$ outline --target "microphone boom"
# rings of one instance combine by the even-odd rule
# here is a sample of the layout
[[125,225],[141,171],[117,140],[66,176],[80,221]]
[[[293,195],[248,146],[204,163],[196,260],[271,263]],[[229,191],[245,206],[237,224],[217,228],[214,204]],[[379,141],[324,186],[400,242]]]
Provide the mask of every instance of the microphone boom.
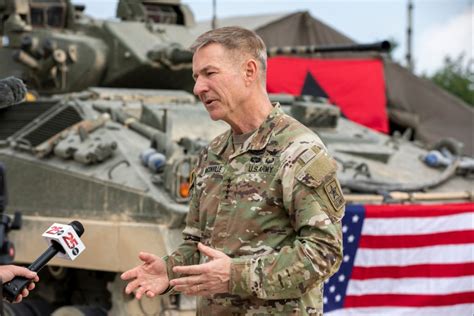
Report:
[[25,99],[27,91],[25,84],[20,79],[13,77],[9,77],[0,80],[0,109],[8,107],[21,102]]

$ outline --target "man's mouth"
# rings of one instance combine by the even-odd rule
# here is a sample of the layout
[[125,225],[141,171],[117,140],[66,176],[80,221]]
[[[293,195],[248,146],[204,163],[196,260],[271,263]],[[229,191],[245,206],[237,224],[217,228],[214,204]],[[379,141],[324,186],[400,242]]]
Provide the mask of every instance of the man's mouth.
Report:
[[210,106],[214,101],[217,101],[214,99],[208,99],[204,101],[204,103],[206,106]]

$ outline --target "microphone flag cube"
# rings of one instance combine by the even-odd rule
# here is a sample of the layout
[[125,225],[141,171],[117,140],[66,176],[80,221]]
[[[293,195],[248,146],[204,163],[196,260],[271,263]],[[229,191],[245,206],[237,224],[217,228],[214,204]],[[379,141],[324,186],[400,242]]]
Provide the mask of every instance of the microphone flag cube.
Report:
[[64,259],[74,260],[85,250],[85,246],[72,226],[64,224],[53,223],[42,235],[50,247],[54,241],[61,245],[64,251],[64,253],[60,251],[57,256]]

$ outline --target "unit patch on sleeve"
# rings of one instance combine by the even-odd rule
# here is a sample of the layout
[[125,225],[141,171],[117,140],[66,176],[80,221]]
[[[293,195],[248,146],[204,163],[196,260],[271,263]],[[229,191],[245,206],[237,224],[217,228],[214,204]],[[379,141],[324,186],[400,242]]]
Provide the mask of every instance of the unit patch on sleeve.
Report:
[[345,204],[345,200],[336,179],[332,179],[324,185],[324,188],[327,195],[331,203],[336,210],[339,210]]

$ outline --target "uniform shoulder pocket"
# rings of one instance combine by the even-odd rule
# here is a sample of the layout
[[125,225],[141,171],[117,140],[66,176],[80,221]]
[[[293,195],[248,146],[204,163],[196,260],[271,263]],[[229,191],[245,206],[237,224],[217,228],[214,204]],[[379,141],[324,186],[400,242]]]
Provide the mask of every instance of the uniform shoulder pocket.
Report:
[[313,146],[313,147],[304,152],[298,159],[301,168],[296,175],[297,180],[306,186],[314,190],[317,195],[322,207],[328,214],[333,222],[338,222],[343,217],[344,211],[345,200],[339,183],[336,176],[337,165],[335,161],[326,151],[326,150],[317,146]]
[[313,188],[317,188],[329,178],[334,177],[337,167],[335,160],[323,149],[317,146],[314,146],[302,153],[298,159],[298,163],[301,167],[295,177],[304,184]]

